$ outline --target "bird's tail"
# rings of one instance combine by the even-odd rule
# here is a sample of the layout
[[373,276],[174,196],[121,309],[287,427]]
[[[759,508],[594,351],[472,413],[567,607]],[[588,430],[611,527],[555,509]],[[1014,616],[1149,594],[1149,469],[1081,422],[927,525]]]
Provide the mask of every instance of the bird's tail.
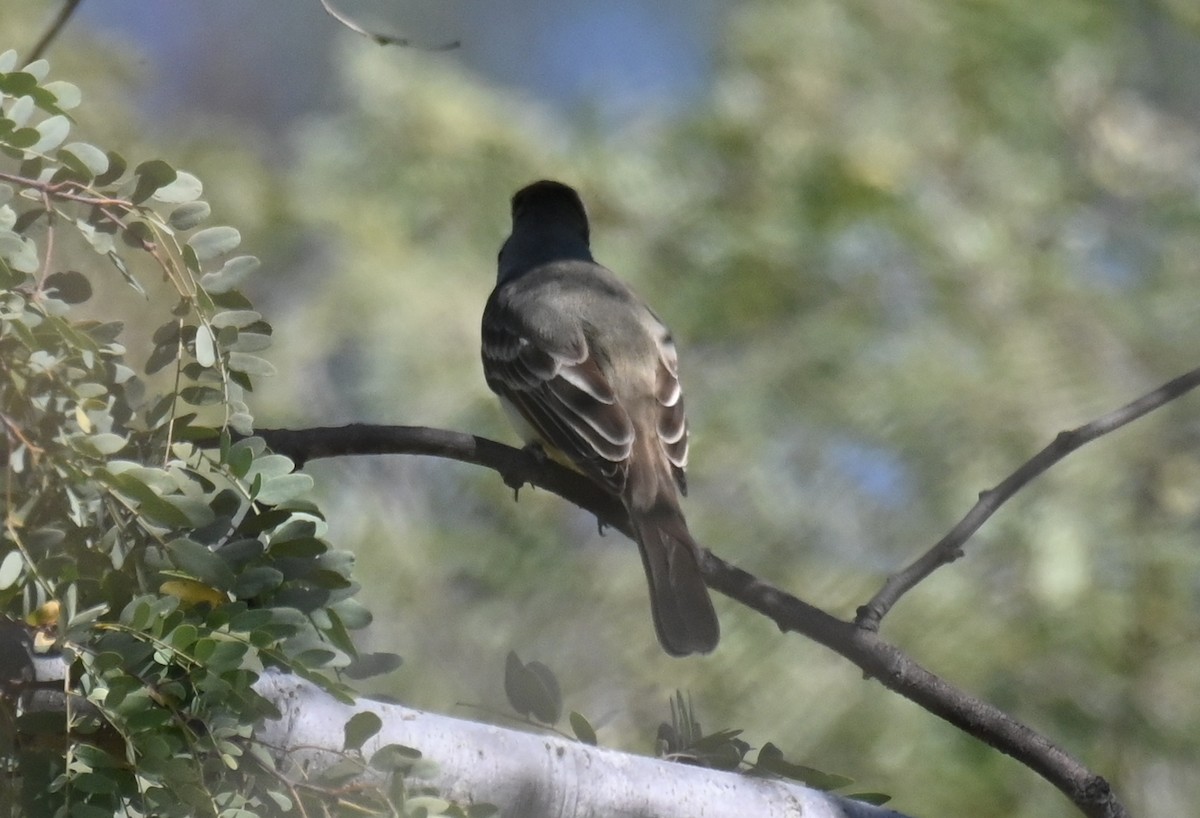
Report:
[[659,641],[666,652],[673,656],[684,656],[694,653],[710,653],[719,641],[719,624],[699,566],[700,550],[688,531],[685,519],[673,496],[660,492],[645,509],[630,508],[630,515],[635,529],[649,587],[652,616]]

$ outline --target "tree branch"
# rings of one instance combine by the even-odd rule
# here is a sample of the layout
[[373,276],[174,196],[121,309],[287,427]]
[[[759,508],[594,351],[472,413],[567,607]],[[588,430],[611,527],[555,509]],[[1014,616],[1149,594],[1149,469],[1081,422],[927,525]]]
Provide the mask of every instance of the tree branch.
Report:
[[83,0],[66,0],[48,29],[43,34],[30,51],[25,64],[34,62],[42,56],[52,42],[59,34]]
[[1200,368],[1196,368],[1168,382],[1137,399],[1085,425],[1059,433],[1055,439],[996,486],[980,493],[978,501],[958,523],[928,551],[904,569],[889,576],[881,590],[866,604],[858,609],[856,623],[863,629],[877,632],[881,620],[902,596],[939,568],[963,557],[963,545],[1008,499],[1049,468],[1080,447],[1133,421],[1200,386]]
[[354,19],[334,6],[330,0],[319,0],[320,4],[326,13],[340,24],[352,31],[371,40],[379,45],[395,45],[403,47],[417,47],[432,51],[452,50],[460,46],[459,41],[453,41],[436,46],[417,46],[406,38],[374,32],[357,23]]
[[[1023,763],[1059,789],[1089,818],[1127,818],[1128,814],[1105,780],[1051,741],[996,708],[960,690],[919,665],[899,649],[882,640],[876,632],[839,619],[706,552],[702,567],[707,583],[716,590],[773,620],[781,630],[797,632],[823,645],[857,665],[868,676],[958,728]],[[375,454],[411,454],[439,456],[494,469],[514,489],[527,482],[547,490],[596,515],[600,522],[630,534],[629,522],[621,503],[583,476],[551,461],[538,458],[525,451],[469,434],[419,427],[391,427],[356,424],[348,426],[292,430],[256,430],[272,449],[302,463],[314,458]]]

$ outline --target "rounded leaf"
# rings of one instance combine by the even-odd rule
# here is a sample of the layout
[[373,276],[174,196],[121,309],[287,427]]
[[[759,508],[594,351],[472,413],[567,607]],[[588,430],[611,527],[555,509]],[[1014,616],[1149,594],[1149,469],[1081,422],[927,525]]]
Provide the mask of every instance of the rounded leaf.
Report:
[[554,724],[560,718],[562,706],[561,693],[558,683],[552,672],[543,664],[535,661],[527,664],[523,664],[515,652],[510,652],[506,660],[505,683],[505,692],[511,706],[521,715],[530,715],[546,724]]
[[44,80],[49,71],[49,64],[47,60],[43,59],[39,59],[24,65],[23,72],[29,74],[35,78],[39,83]]
[[237,288],[246,277],[262,264],[256,256],[245,255],[235,257],[227,260],[220,270],[203,275],[200,280],[200,285],[211,294],[217,294],[224,293]]
[[53,94],[57,105],[60,109],[69,110],[78,106],[82,100],[82,95],[79,87],[67,81],[56,80],[44,84],[43,88]]
[[594,728],[584,716],[576,711],[571,711],[568,718],[573,732],[579,741],[587,745],[596,746],[598,742],[597,735]]
[[106,172],[109,168],[109,157],[105,152],[93,145],[83,142],[72,142],[63,146],[60,151],[65,151],[71,154],[94,175],[98,176]]
[[36,272],[39,268],[36,243],[9,231],[2,231],[0,235],[0,258],[7,262],[8,266],[19,272],[26,273]]
[[17,128],[23,127],[36,108],[33,98],[29,96],[21,96],[9,107],[6,118]]
[[44,289],[49,290],[54,290],[58,299],[69,304],[78,304],[86,301],[92,296],[92,288],[88,279],[82,274],[76,271],[64,271],[49,275],[45,280]]
[[190,201],[174,209],[168,217],[169,225],[178,230],[189,230],[198,226],[206,220],[211,213],[211,206],[205,201]]
[[161,188],[175,181],[177,173],[174,168],[162,160],[149,160],[138,165],[135,169],[135,174],[138,178],[132,198],[135,203],[143,201]]
[[207,324],[201,324],[197,329],[195,341],[195,354],[197,361],[202,367],[209,368],[215,364],[217,357],[217,351],[214,337]]
[[35,127],[39,135],[38,141],[31,148],[32,152],[45,153],[59,146],[66,137],[70,129],[70,122],[65,115],[55,115],[44,120]]
[[195,201],[203,192],[202,182],[195,176],[185,171],[177,171],[175,180],[157,189],[152,195],[155,200],[167,203],[182,203]]
[[0,589],[6,589],[15,584],[19,577],[24,566],[24,561],[22,556],[19,551],[14,550],[8,553],[0,564]]
[[344,735],[343,750],[359,750],[367,740],[378,733],[382,727],[382,721],[378,715],[369,711],[354,713],[344,726]]
[[262,358],[242,352],[231,352],[229,356],[229,368],[236,372],[241,372],[254,377],[268,377],[277,373],[274,365]]
[[241,243],[241,235],[235,228],[227,226],[215,226],[198,231],[187,242],[195,254],[197,260],[203,261],[223,255],[235,249]]

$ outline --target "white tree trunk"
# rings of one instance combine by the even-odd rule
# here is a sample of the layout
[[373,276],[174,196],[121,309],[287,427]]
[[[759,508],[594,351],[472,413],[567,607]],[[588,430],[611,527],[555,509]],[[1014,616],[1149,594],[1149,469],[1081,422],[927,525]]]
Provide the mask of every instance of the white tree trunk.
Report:
[[415,748],[438,766],[437,776],[427,782],[445,797],[465,805],[482,801],[497,805],[505,818],[802,818],[906,818],[899,813],[842,798],[795,784],[690,766],[595,747],[553,736],[532,734],[414,710],[401,706],[361,698],[354,706],[340,703],[312,684],[291,675],[269,672],[255,685],[259,693],[276,704],[283,715],[280,720],[267,723],[256,735],[270,745],[299,748],[300,759],[329,764],[343,745],[343,726],[352,714],[369,709],[384,722],[381,731],[362,748],[367,757],[381,745],[395,743]]

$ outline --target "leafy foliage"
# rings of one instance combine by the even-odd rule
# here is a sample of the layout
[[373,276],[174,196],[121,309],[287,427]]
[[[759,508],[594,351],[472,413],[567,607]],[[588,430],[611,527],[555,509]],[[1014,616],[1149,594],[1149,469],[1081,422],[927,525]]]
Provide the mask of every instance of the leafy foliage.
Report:
[[[211,226],[200,179],[157,159],[130,166],[119,154],[68,138],[80,91],[70,83],[48,81],[43,60],[18,70],[15,52],[0,54],[0,421],[3,426],[4,525],[0,537],[0,608],[8,617],[57,626],[55,645],[70,666],[66,720],[5,705],[4,780],[0,802],[27,814],[275,815],[295,804],[297,795],[278,770],[276,757],[250,740],[253,724],[278,713],[252,686],[263,668],[286,668],[347,699],[350,691],[328,675],[357,657],[349,632],[368,623],[371,615],[354,599],[353,558],[322,540],[324,521],[318,508],[301,498],[312,481],[253,437],[244,394],[273,367],[257,354],[268,346],[272,330],[237,287],[258,261],[235,253],[241,237],[232,226]],[[137,271],[142,263],[159,272],[170,296],[144,362],[122,344],[122,323],[91,320],[82,313],[96,292],[111,290],[114,273],[148,305],[156,302]],[[84,250],[79,270],[61,267],[73,241]]]

